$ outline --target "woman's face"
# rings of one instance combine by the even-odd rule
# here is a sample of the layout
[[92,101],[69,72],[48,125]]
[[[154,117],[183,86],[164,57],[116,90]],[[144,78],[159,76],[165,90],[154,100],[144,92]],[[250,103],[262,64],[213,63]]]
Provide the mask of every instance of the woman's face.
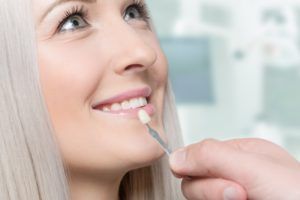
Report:
[[132,0],[57,0],[33,0],[38,44],[38,54],[42,87],[58,141],[66,163],[71,170],[75,171],[128,170],[147,165],[160,157],[163,153],[156,142],[147,134],[145,126],[140,123],[137,117],[137,110],[142,107],[152,116],[152,126],[164,136],[162,126],[163,101],[167,76],[167,63],[154,32],[150,28],[147,22],[147,14],[143,0],[139,3]]

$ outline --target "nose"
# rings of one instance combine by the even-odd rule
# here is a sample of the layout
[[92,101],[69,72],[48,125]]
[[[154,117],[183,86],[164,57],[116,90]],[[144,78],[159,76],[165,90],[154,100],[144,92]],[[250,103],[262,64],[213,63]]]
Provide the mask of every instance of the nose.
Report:
[[123,21],[120,26],[116,29],[114,31],[112,42],[113,47],[116,51],[113,51],[113,69],[116,74],[120,75],[124,75],[136,73],[144,71],[155,63],[157,58],[157,54],[152,44],[152,47],[149,41],[153,40],[153,35],[149,34],[149,30],[140,30],[135,28]]

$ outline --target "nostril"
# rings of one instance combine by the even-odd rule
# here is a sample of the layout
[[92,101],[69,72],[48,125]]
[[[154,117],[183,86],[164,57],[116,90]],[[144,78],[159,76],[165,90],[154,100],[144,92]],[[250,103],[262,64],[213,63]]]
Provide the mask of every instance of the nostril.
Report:
[[134,65],[130,65],[125,68],[125,71],[133,70],[134,69],[141,69],[144,67],[142,65],[136,64],[132,64]]

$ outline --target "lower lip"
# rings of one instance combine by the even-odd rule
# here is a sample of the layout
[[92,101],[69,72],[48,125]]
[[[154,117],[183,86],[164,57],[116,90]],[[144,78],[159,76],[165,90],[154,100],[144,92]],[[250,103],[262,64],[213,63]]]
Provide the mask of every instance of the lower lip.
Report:
[[153,104],[147,104],[145,106],[133,109],[126,110],[112,111],[107,112],[99,110],[94,109],[94,110],[102,113],[105,114],[117,116],[124,117],[134,118],[138,118],[138,111],[141,109],[145,110],[150,116],[154,115],[155,111]]

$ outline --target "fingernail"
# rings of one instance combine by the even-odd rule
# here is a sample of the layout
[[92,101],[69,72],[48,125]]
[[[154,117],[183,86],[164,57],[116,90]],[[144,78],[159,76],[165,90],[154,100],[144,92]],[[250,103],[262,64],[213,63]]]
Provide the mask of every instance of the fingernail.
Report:
[[176,168],[177,167],[181,166],[185,163],[186,157],[186,152],[184,148],[182,148],[174,152],[170,155],[170,164],[171,166]]
[[225,189],[223,195],[223,200],[239,200],[239,196],[237,190],[233,187],[229,187]]

